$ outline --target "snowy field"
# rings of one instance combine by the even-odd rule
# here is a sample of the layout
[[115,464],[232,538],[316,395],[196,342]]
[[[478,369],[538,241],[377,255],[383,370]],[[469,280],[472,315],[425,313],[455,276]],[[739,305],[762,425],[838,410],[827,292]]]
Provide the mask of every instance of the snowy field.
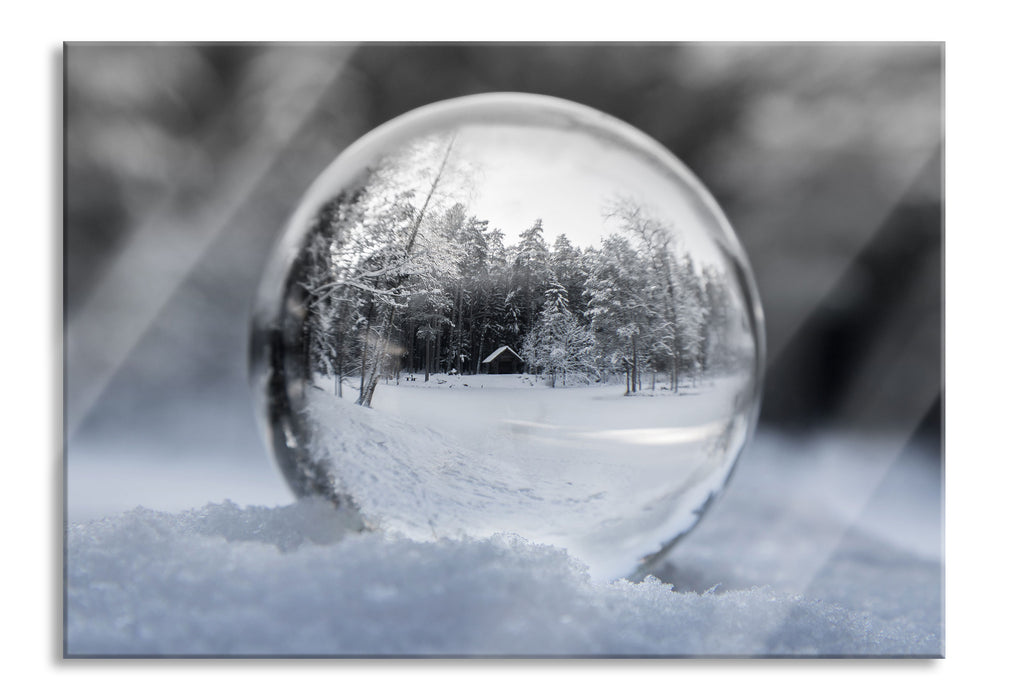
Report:
[[733,415],[733,402],[746,383],[744,378],[728,377],[687,388],[677,395],[662,389],[625,397],[623,384],[594,384],[552,388],[526,375],[433,376],[430,382],[404,377],[400,383],[380,386],[370,411],[354,405],[352,390],[341,400],[329,392],[311,392],[310,412],[319,431],[318,457],[334,466],[343,491],[352,494],[366,519],[381,529],[428,541],[463,534],[486,536],[501,532],[517,533],[535,542],[557,545],[589,565],[593,578],[609,580],[632,573],[644,559],[696,522],[696,512],[723,483],[745,435],[745,419]]
[[[631,655],[895,655],[936,656],[944,653],[941,479],[928,454],[905,448],[901,440],[824,434],[801,440],[759,430],[722,497],[689,536],[645,580],[605,582],[590,577],[585,565],[561,549],[507,535],[422,541],[387,532],[357,533],[325,503],[310,501],[287,505],[278,474],[250,470],[242,480],[238,464],[205,465],[202,480],[194,469],[169,498],[155,488],[127,490],[120,497],[146,507],[116,510],[108,501],[85,502],[102,494],[98,483],[117,484],[114,466],[102,471],[71,455],[71,478],[66,587],[66,652],[71,655]],[[217,495],[230,478],[236,490],[263,500],[224,501]]]

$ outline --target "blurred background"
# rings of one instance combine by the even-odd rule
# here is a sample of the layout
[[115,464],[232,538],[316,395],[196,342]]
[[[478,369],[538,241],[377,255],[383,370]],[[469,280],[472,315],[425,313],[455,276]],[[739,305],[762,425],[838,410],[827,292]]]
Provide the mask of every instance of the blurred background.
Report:
[[[596,44],[68,45],[65,49],[65,378],[67,505],[71,521],[143,506],[173,510],[229,499],[241,504],[277,505],[292,500],[258,437],[246,377],[248,322],[258,278],[286,219],[314,178],[355,139],[394,116],[437,100],[490,91],[521,91],[565,97],[615,115],[660,141],[700,177],[726,212],[751,260],[767,319],[768,368],[756,453],[765,434],[788,446],[797,470],[806,458],[823,461],[834,445],[877,467],[853,491],[856,505],[870,502],[891,465],[906,460],[936,494],[942,480],[943,52],[942,44]],[[929,537],[938,544],[941,516],[937,498],[929,497]],[[851,444],[875,445],[871,454],[851,450]]]

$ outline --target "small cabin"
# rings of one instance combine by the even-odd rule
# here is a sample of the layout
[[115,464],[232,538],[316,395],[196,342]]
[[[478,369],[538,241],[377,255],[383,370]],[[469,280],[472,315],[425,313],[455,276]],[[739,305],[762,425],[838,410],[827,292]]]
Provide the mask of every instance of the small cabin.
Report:
[[521,357],[513,350],[508,346],[501,346],[485,358],[481,364],[486,374],[512,374],[521,372],[523,361]]

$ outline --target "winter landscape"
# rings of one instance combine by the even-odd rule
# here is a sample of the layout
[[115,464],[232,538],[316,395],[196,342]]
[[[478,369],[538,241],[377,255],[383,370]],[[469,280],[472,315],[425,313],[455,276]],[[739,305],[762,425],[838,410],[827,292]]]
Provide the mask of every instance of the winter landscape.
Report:
[[[945,654],[943,286],[943,49],[941,45],[802,45],[72,45],[65,47],[65,540],[53,579],[62,584],[63,655],[95,655],[936,656]],[[415,251],[429,251],[450,210],[481,233],[427,284],[423,257],[406,283],[369,407],[357,405],[388,317],[368,286],[325,299],[307,271],[354,270],[354,259],[291,245],[290,273],[269,296],[289,324],[265,340],[285,350],[274,414],[251,405],[268,394],[247,376],[248,309],[279,231],[318,174],[363,134],[402,113],[448,96],[514,90],[573,99],[629,122],[681,157],[714,193],[747,248],[767,315],[767,368],[760,423],[727,484],[688,536],[644,570],[611,581],[611,571],[633,569],[602,547],[608,535],[630,551],[662,539],[659,500],[693,482],[680,460],[706,454],[722,409],[753,393],[729,351],[745,318],[721,336],[681,328],[680,364],[662,352],[661,287],[626,213],[660,224],[675,242],[674,273],[725,284],[743,302],[720,245],[695,235],[706,223],[607,142],[588,144],[569,128],[537,133],[523,149],[514,129],[458,130],[402,150],[391,149],[359,178],[320,194],[297,220],[302,242],[325,210],[348,213],[345,241],[367,241],[340,191],[371,212],[402,210],[402,223],[424,210]],[[561,234],[577,256],[580,277],[611,235],[626,242],[640,325],[615,317],[616,339],[586,311],[601,304],[557,273]],[[968,658],[984,667],[999,647],[965,626],[965,615],[997,630],[996,615],[966,612],[954,590],[948,662],[898,664],[901,678],[882,679],[879,663],[844,664],[848,686],[802,672],[830,696],[858,692],[852,666],[862,666],[880,694],[906,692],[913,676],[942,691],[933,672]],[[486,325],[485,301],[515,291],[517,251],[525,234],[547,262],[536,310],[511,297],[521,325],[509,336]],[[311,434],[321,471],[301,483],[264,448],[254,419],[273,420],[272,453]],[[563,515],[598,524],[583,532],[536,519],[560,492],[576,503]],[[993,580],[991,566],[965,570],[963,534],[952,543],[960,591]],[[327,485],[352,493],[371,513],[296,494]],[[13,642],[35,656],[47,626],[29,622]],[[556,316],[567,333],[531,334],[552,294]],[[481,240],[500,254],[472,280],[459,270],[480,258]],[[303,332],[335,321],[327,338],[346,345],[336,354]],[[559,337],[582,349],[588,327],[594,346],[572,366]],[[528,535],[492,534],[495,518],[539,530]],[[25,579],[42,608],[51,608],[50,587]],[[81,662],[48,665],[77,685]],[[637,542],[610,521],[623,517],[640,523]],[[354,299],[354,313],[336,317],[325,306]],[[654,452],[673,455],[665,472],[649,469]],[[676,664],[676,690],[685,691],[690,664]],[[973,462],[953,459],[955,476],[968,473]],[[118,663],[100,663],[128,685]],[[618,454],[623,471],[602,470]],[[20,592],[8,598],[32,614]],[[603,471],[605,488],[588,488]]]
[[442,384],[427,388],[410,383],[379,388],[372,412],[364,412],[349,401],[313,392],[310,411],[318,427],[319,458],[333,465],[343,493],[349,493],[375,526],[423,540],[514,531],[536,542],[559,545],[589,565],[594,576],[605,581],[632,573],[646,556],[657,553],[668,540],[691,527],[709,495],[719,490],[733,464],[726,458],[739,450],[744,433],[738,421],[725,420],[733,378],[676,400],[667,396],[644,397],[629,404],[610,386],[575,388],[556,392],[523,374],[441,378]]
[[[686,197],[671,186],[646,202],[647,187],[626,195],[610,168],[647,182],[645,165],[589,135],[509,126],[469,126],[415,139],[385,155],[353,183],[326,202],[312,221],[293,274],[304,322],[292,352],[307,370],[306,417],[311,462],[326,469],[332,492],[352,498],[367,524],[421,539],[514,532],[538,542],[565,547],[603,581],[628,574],[694,524],[711,496],[721,489],[744,442],[755,398],[757,366],[753,312],[719,238],[723,232],[698,223]],[[483,195],[490,179],[530,174],[506,190],[510,198],[504,205]],[[596,169],[573,176],[567,159],[556,159],[557,148],[596,162]],[[565,201],[553,232],[536,213],[552,199]],[[512,231],[497,226],[496,213]]]

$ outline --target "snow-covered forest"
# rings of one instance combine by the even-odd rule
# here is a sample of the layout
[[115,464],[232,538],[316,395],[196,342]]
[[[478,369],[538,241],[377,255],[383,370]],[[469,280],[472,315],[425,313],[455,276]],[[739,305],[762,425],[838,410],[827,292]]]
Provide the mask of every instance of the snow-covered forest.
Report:
[[632,198],[615,191],[607,201],[592,202],[609,233],[596,245],[574,246],[566,230],[549,230],[538,217],[510,243],[505,231],[467,205],[483,166],[458,155],[451,132],[416,141],[382,159],[365,177],[326,203],[315,217],[299,264],[307,313],[302,350],[316,377],[340,396],[353,387],[359,404],[369,406],[381,377],[398,379],[406,372],[425,382],[435,373],[476,374],[488,371],[481,361],[505,345],[521,356],[523,369],[555,387],[598,382],[621,382],[627,394],[660,388],[675,391],[704,374],[730,372],[749,360],[747,320],[722,268],[691,257],[674,222],[661,220]]

